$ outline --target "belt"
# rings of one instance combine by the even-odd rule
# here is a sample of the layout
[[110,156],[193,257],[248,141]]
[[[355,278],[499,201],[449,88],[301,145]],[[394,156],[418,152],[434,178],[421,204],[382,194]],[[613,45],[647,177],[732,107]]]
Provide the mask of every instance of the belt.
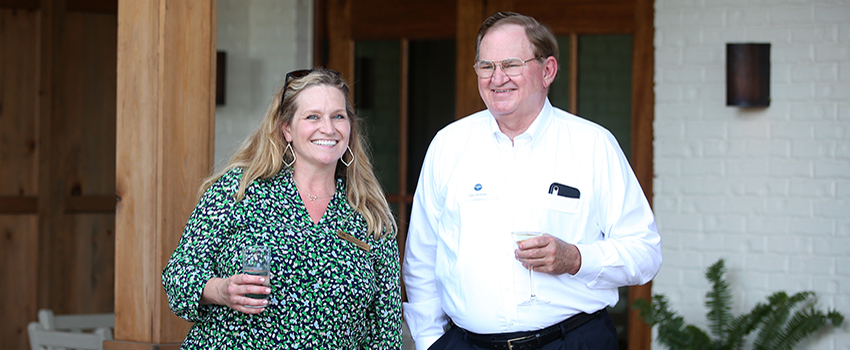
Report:
[[493,339],[496,338],[508,338],[499,334],[479,334],[471,332],[459,327],[458,328],[464,332],[468,341],[478,346],[495,350],[525,350],[538,349],[551,342],[562,337],[571,331],[600,316],[604,309],[591,314],[580,313],[554,325],[535,331],[516,333],[512,333],[511,338],[507,339]]

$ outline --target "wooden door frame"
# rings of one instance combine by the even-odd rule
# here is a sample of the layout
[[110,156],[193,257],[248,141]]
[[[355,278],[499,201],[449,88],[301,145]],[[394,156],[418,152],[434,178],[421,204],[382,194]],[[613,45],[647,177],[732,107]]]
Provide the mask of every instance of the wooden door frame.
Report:
[[135,350],[178,349],[191,325],[170,311],[160,275],[163,268],[180,240],[187,218],[197,202],[197,185],[213,170],[215,123],[216,25],[217,11],[216,0],[152,0],[146,1],[118,0],[116,190],[117,202],[115,213],[115,320],[114,339],[104,342],[104,350],[130,349]]
[[[543,23],[558,23],[552,28],[556,35],[595,34],[629,34],[633,35],[632,88],[632,122],[631,165],[648,200],[652,203],[654,168],[653,160],[654,80],[654,0],[607,0],[604,5],[580,0],[540,1],[528,2],[509,0],[438,0],[427,3],[427,7],[417,3],[401,3],[389,0],[358,1],[355,8],[353,0],[313,0],[316,11],[314,52],[315,64],[339,70],[348,80],[354,79],[354,43],[358,40],[397,39],[414,39],[428,33],[429,38],[456,38],[456,120],[485,108],[477,90],[472,65],[475,49],[474,43],[480,23],[491,14],[500,11],[514,11],[534,17]],[[651,328],[641,320],[637,311],[630,307],[637,298],[651,300],[651,282],[645,285],[629,287],[628,350],[642,350],[651,348]]]

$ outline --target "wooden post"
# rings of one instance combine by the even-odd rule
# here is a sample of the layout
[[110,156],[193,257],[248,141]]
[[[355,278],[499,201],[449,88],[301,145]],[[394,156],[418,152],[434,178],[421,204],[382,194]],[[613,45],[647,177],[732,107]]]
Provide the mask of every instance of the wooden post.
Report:
[[354,41],[352,37],[352,7],[353,5],[351,0],[328,0],[328,16],[329,20],[327,22],[330,47],[329,46],[328,68],[339,71],[342,75],[342,77],[351,83],[350,99],[354,101],[354,92],[353,83],[355,68],[354,60],[355,52],[355,48]]
[[[636,26],[634,36],[633,54],[632,101],[632,153],[631,163],[647,199],[652,204],[654,167],[653,162],[653,147],[654,91],[653,86],[654,68],[654,49],[653,45],[654,33],[653,19],[654,13],[654,0],[636,0],[634,13]],[[629,336],[628,350],[643,350],[651,348],[652,330],[641,318],[638,311],[632,308],[634,301],[638,299],[651,300],[652,289],[652,281],[644,285],[629,287],[629,295],[628,328]]]
[[104,349],[176,349],[183,340],[190,324],[179,319],[170,311],[161,281],[161,271],[177,244],[186,221],[197,201],[196,192],[201,180],[212,171],[214,151],[214,132],[216,17],[216,0],[120,0],[118,10],[118,52],[116,190],[119,201],[116,208],[115,279],[115,340],[104,342]]
[[[40,281],[48,276],[39,257],[40,248],[43,244],[39,224],[51,209],[39,206],[38,196],[41,183],[46,183],[37,172],[40,166],[39,157],[43,152],[38,137],[41,127],[48,128],[39,123],[42,108],[50,108],[49,103],[43,107],[39,96],[41,80],[52,81],[50,76],[39,75],[42,66],[37,58],[40,51],[52,49],[52,44],[43,43],[53,36],[51,28],[41,16],[47,17],[48,13],[40,14],[36,11],[0,8],[0,95],[0,163],[3,167],[0,171],[0,241],[0,280],[4,281],[0,290],[0,337],[4,349],[28,349],[27,324],[35,316],[39,306],[39,296],[37,292]],[[42,90],[43,95],[50,95],[51,91]]]
[[459,0],[457,4],[456,60],[456,79],[455,83],[456,91],[455,120],[486,108],[478,92],[477,83],[477,77],[472,66],[475,62],[475,41],[479,27],[484,19],[485,5],[483,1],[477,0]]
[[59,143],[51,141],[57,137],[54,128],[54,99],[56,92],[56,69],[55,60],[57,55],[65,9],[65,1],[46,1],[42,0],[40,4],[42,13],[40,24],[42,33],[41,44],[39,78],[40,78],[38,129],[38,229],[39,234],[38,245],[38,280],[41,285],[38,288],[38,308],[49,307],[60,313],[67,312],[60,298],[64,293],[58,291],[70,283],[68,270],[50,268],[57,261],[61,261],[61,257],[56,256],[54,247],[70,244],[68,232],[57,229],[64,226],[63,218],[62,188],[57,186],[56,176],[59,172],[59,167],[50,155],[58,152]]

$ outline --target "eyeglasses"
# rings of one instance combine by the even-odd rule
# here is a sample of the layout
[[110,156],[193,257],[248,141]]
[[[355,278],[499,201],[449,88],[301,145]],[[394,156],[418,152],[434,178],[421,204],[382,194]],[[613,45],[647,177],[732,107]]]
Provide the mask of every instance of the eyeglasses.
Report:
[[538,59],[543,57],[534,57],[527,60],[522,60],[519,58],[507,58],[500,61],[487,61],[483,60],[479,61],[473,66],[478,76],[483,79],[490,78],[494,73],[497,66],[501,66],[502,71],[509,76],[517,76],[521,74],[527,62]]

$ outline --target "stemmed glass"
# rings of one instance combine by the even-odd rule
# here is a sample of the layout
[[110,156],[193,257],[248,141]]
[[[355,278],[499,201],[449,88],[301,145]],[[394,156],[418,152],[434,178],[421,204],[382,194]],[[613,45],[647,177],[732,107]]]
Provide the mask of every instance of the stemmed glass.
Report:
[[[520,306],[527,306],[534,305],[547,304],[550,302],[547,300],[541,299],[537,297],[536,292],[536,288],[533,277],[533,269],[529,268],[530,294],[530,298],[518,304]],[[543,232],[535,231],[513,231],[511,233],[515,242],[518,244],[519,242],[535,237],[543,236]]]

